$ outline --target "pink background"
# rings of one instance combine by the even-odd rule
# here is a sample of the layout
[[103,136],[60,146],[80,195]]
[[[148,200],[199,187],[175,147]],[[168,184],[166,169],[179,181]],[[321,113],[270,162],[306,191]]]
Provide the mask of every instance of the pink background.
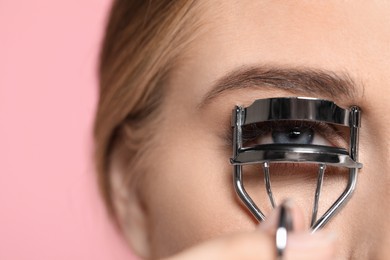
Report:
[[111,1],[107,0],[38,0],[30,1],[0,0],[0,260],[37,259],[43,260],[78,259],[134,259],[125,243],[108,220],[97,190],[92,160],[91,137],[91,129],[97,94],[96,77],[96,60],[106,14]]

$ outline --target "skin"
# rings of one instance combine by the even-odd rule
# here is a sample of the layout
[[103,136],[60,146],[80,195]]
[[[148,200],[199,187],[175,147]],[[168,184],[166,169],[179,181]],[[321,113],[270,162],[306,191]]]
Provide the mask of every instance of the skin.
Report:
[[[145,162],[141,171],[130,212],[121,216],[122,225],[135,251],[144,256],[156,258],[170,256],[184,250],[177,258],[182,259],[201,252],[198,256],[223,256],[211,252],[240,251],[237,247],[229,247],[225,240],[211,240],[217,237],[225,238],[237,233],[236,241],[247,241],[247,245],[259,245],[264,251],[254,253],[256,259],[267,259],[267,254],[274,252],[271,236],[267,232],[257,231],[258,238],[251,237],[258,224],[237,199],[232,186],[232,168],[229,162],[231,147],[225,136],[230,130],[231,109],[237,104],[247,106],[255,99],[286,96],[313,96],[313,93],[297,93],[270,88],[247,88],[228,91],[214,98],[204,106],[198,107],[217,79],[237,68],[244,66],[268,65],[279,68],[306,68],[348,73],[356,84],[356,95],[352,99],[339,96],[314,95],[314,97],[331,99],[344,108],[356,104],[363,110],[360,137],[359,161],[365,166],[359,173],[357,189],[347,206],[326,226],[325,231],[335,235],[336,244],[335,251],[338,259],[384,259],[390,252],[387,246],[390,242],[389,205],[386,201],[390,198],[390,135],[388,105],[390,98],[390,2],[382,1],[225,1],[201,2],[199,16],[202,27],[181,58],[171,77],[161,110],[155,134],[151,139],[153,146],[144,157]],[[286,178],[279,177],[272,183],[278,202],[285,198],[293,198],[297,208],[302,209],[303,216],[297,221],[308,227],[315,182],[308,174],[296,177],[288,174]],[[345,186],[345,176],[334,174],[326,179],[320,207],[320,215],[332,203]],[[249,169],[248,190],[258,204],[268,215],[271,210],[260,177],[256,177],[256,169]],[[197,245],[203,241],[212,241],[205,244]],[[134,222],[141,223],[137,226],[128,223]]]

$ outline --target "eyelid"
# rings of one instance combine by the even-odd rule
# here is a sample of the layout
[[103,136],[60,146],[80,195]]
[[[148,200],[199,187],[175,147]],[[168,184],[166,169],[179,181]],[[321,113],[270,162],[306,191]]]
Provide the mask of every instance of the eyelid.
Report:
[[272,121],[264,122],[248,125],[243,127],[242,135],[243,141],[244,146],[246,146],[251,142],[255,141],[259,137],[266,135],[270,133],[274,130],[286,127],[307,127],[313,129],[315,133],[320,135],[324,138],[333,146],[348,149],[348,135],[342,127],[338,127],[334,125],[316,121],[292,120],[284,120],[282,121]]

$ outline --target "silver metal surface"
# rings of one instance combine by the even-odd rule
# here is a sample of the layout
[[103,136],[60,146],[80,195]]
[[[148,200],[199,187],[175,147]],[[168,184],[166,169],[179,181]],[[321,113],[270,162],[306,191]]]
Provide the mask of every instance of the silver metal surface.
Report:
[[286,207],[283,203],[280,208],[278,223],[277,230],[276,228],[275,240],[277,255],[277,259],[281,260],[284,256],[284,252],[287,246],[288,238],[288,232],[292,230],[293,229],[293,225],[291,213],[288,207]]
[[234,166],[235,170],[234,171],[234,185],[236,192],[237,193],[239,197],[258,221],[263,221],[265,220],[265,216],[262,212],[256,205],[251,198],[247,193],[243,185],[243,180],[241,168],[240,166]]
[[250,147],[242,148],[237,150],[237,155],[230,160],[233,165],[257,164],[272,161],[273,163],[282,162],[294,162],[317,163],[321,163],[330,165],[341,166],[349,168],[362,168],[362,164],[354,161],[345,149],[340,148],[316,145],[298,144],[267,144],[263,145],[258,145],[254,147]]
[[275,208],[275,203],[272,192],[270,180],[269,168],[269,164],[268,162],[264,162],[263,164],[264,176],[266,187],[267,193],[272,207]]
[[[321,228],[328,223],[328,222],[342,207],[347,201],[351,198],[352,194],[356,187],[358,175],[358,168],[353,168],[349,170],[349,177],[346,189],[343,192],[340,196],[329,209],[325,212],[323,216],[317,220],[317,221],[311,228],[313,232]],[[355,106],[350,108],[350,118],[351,116],[350,125],[350,155],[352,160],[357,161],[358,159],[358,148],[360,120],[360,115],[361,113],[359,108]]]
[[338,106],[334,102],[321,99],[301,97],[287,97],[283,98],[278,98],[260,99],[256,100],[248,107],[244,109],[244,117],[241,125],[246,125],[258,122],[262,122],[274,120],[305,120],[318,121],[346,126],[350,126],[350,115],[349,111]]
[[[362,164],[357,162],[358,150],[358,138],[360,123],[360,109],[354,106],[349,109],[344,109],[338,106],[334,102],[315,98],[291,97],[293,98],[274,98],[257,100],[251,105],[245,108],[238,106],[233,110],[232,120],[233,134],[233,154],[231,161],[234,171],[234,187],[239,197],[258,221],[265,220],[265,215],[253,201],[246,191],[243,182],[244,174],[241,167],[246,164],[262,164],[267,193],[272,206],[276,206],[271,187],[270,175],[273,175],[269,164],[278,163],[306,163],[317,164],[319,168],[311,222],[312,233],[324,226],[341,208],[351,196],[356,186],[358,169],[362,168]],[[243,147],[243,126],[258,123],[270,121],[283,121],[283,120],[306,121],[312,121],[338,125],[350,128],[350,144],[349,151],[341,148],[320,145],[306,144],[286,144],[282,143],[257,145],[250,147]],[[347,185],[344,191],[329,209],[317,220],[317,215],[321,189],[325,172],[326,165],[349,168],[349,177]]]
[[320,194],[321,192],[323,182],[324,174],[326,166],[325,164],[320,164],[319,167],[317,182],[316,190],[315,193],[314,204],[312,213],[311,226],[313,226],[314,225],[316,220],[317,220],[318,207]]

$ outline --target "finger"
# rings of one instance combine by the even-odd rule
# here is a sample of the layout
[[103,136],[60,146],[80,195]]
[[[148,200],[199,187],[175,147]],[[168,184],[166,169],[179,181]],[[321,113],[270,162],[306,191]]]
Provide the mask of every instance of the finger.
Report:
[[[276,259],[276,251],[274,238],[263,232],[257,230],[257,232],[237,234],[231,235],[201,244],[172,257],[168,260],[187,260],[210,259],[223,259],[227,260],[244,259],[250,260],[271,259]],[[284,259],[289,260],[307,260],[311,259],[322,260],[329,260],[335,258],[335,237],[326,233],[319,232],[314,234],[290,234],[288,244],[284,255]]]
[[254,232],[234,234],[226,236],[198,245],[168,259],[171,260],[187,260],[210,259],[222,259],[226,260],[247,259],[274,259],[276,255],[274,248],[274,242],[268,234],[256,231]]
[[293,220],[293,228],[294,232],[303,232],[304,230],[308,230],[308,228],[309,227],[305,226],[305,221],[303,212],[301,208],[291,200],[288,200],[287,203],[287,207],[289,207],[290,208]]
[[259,229],[267,232],[270,234],[274,234],[275,231],[277,226],[278,218],[278,217],[280,213],[280,209],[281,205],[284,205],[290,212],[292,216],[293,224],[293,231],[298,232],[300,232],[306,230],[305,225],[304,216],[302,210],[292,200],[285,200],[280,206],[270,213],[269,217],[259,225]]
[[336,236],[331,233],[322,231],[318,231],[314,234],[304,233],[293,233],[289,235],[288,240],[286,251],[284,255],[286,260],[305,260],[314,259],[318,260],[335,259],[336,251]]
[[[207,259],[276,259],[276,253],[275,234],[271,234],[267,229],[260,228],[254,232],[234,234],[223,237],[207,242],[201,244],[185,251],[169,259],[172,260],[184,260]],[[285,259],[289,260],[300,259],[314,259],[318,260],[327,259],[334,259],[335,247],[335,237],[330,234],[321,231],[312,235],[308,233],[295,231],[288,234],[287,247],[284,253]],[[272,215],[268,220],[276,225],[276,221],[274,221]],[[276,220],[280,216],[276,216]]]
[[[292,230],[288,232],[287,241],[287,248],[282,251],[286,251],[282,254],[289,257],[284,259],[312,259],[314,255],[318,255],[317,260],[322,259],[333,259],[335,255],[335,235],[323,231],[317,232],[314,235],[310,234],[308,228],[305,228],[305,223],[302,210],[291,200],[287,200],[282,203],[270,216],[261,227],[262,230],[274,235],[278,225],[280,225],[281,209],[284,209],[285,212],[288,211],[287,215],[291,216],[290,221],[294,222]],[[288,222],[285,218],[286,224]]]

